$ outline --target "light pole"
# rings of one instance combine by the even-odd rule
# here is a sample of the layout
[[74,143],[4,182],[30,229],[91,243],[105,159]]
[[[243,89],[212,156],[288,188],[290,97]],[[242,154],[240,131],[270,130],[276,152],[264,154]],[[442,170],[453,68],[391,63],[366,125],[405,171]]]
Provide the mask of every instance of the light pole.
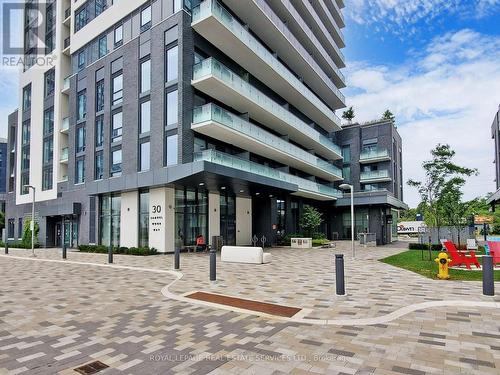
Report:
[[34,186],[30,185],[26,185],[23,187],[30,189],[32,189],[33,192],[32,197],[32,216],[30,225],[31,233],[31,242],[32,256],[35,257],[34,244],[35,223],[35,199],[36,189]]
[[338,187],[343,190],[350,190],[351,200],[351,245],[352,257],[354,260],[355,256],[355,247],[354,240],[355,242],[354,235],[354,205],[354,189],[353,185],[347,184],[342,184]]

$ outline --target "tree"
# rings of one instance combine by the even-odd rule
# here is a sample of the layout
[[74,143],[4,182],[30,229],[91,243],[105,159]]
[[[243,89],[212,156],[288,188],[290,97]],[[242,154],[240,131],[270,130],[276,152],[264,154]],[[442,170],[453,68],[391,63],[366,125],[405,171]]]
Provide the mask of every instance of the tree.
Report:
[[440,196],[438,201],[445,224],[452,227],[456,228],[458,233],[458,244],[460,247],[460,233],[467,225],[467,218],[469,210],[468,203],[466,202],[462,202],[462,198],[463,194],[461,190],[466,181],[460,177],[455,177],[446,182],[442,190],[441,196]]
[[313,233],[317,230],[323,221],[322,217],[322,213],[321,213],[315,208],[311,206],[305,205],[300,219],[299,224],[302,230],[308,237],[312,237]]
[[[443,200],[440,200],[447,183],[452,183],[454,178],[465,176],[477,175],[477,169],[472,169],[455,164],[452,160],[455,155],[455,151],[448,145],[438,144],[431,152],[432,159],[424,162],[422,165],[425,173],[425,179],[422,181],[408,180],[408,185],[417,188],[422,200],[423,205],[428,210],[424,213],[426,223],[431,227],[436,227],[438,230],[438,236],[440,236],[439,230],[442,225],[442,218],[443,214],[442,209]],[[457,180],[453,181],[457,183]]]
[[388,109],[383,113],[382,119],[387,120],[395,121],[395,117],[393,113]]
[[355,113],[352,106],[343,112],[342,117],[342,118],[346,120],[350,123],[351,123],[355,116]]
[[[24,223],[24,228],[22,240],[22,244],[24,248],[31,248],[31,219],[26,219]],[[37,246],[38,242],[39,225],[35,221],[34,230],[34,238],[35,246]]]

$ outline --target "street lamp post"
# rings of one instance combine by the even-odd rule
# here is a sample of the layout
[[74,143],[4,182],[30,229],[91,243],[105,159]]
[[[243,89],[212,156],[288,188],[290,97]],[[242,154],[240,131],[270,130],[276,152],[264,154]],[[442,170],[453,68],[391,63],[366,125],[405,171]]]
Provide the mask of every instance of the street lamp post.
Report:
[[343,190],[350,190],[351,200],[351,245],[352,257],[354,260],[355,256],[355,247],[354,240],[355,242],[354,235],[355,232],[354,227],[354,189],[353,185],[347,184],[342,184],[338,187]]
[[32,189],[33,192],[32,197],[32,216],[30,225],[31,233],[31,244],[32,256],[35,257],[34,244],[35,223],[35,199],[36,189],[34,186],[30,185],[26,185],[23,187],[30,189]]

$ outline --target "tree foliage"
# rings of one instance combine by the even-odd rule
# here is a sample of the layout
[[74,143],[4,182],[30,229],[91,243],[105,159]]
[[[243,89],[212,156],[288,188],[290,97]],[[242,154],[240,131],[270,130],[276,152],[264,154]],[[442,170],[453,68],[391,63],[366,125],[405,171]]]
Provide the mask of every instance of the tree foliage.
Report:
[[395,117],[393,113],[388,109],[383,113],[382,119],[387,120],[395,121]]
[[453,161],[456,152],[448,145],[438,144],[431,152],[432,160],[425,161],[422,165],[426,177],[421,181],[409,180],[407,185],[417,188],[421,198],[421,207],[425,209],[424,215],[426,223],[431,226],[439,228],[445,224],[444,220],[456,215],[464,207],[452,206],[452,200],[457,198],[457,202],[461,202],[462,196],[461,190],[465,182],[464,177],[468,177],[473,175],[477,175],[477,169],[473,169],[457,165]]
[[319,227],[323,221],[322,217],[322,213],[321,213],[315,208],[309,205],[305,205],[299,223],[301,230],[310,238],[314,232],[316,232]]
[[[31,219],[26,219],[24,222],[24,228],[23,232],[22,241],[23,247],[27,248],[31,248]],[[35,247],[38,243],[38,239],[39,227],[38,223],[35,222],[34,229],[34,237]]]
[[342,118],[350,122],[354,119],[355,115],[355,113],[353,108],[352,106],[347,109],[348,110],[343,111]]

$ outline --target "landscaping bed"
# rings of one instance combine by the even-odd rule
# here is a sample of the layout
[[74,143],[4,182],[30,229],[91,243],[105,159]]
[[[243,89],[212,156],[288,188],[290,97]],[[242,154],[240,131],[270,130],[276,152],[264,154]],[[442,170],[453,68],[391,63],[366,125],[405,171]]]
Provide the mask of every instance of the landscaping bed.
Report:
[[[145,247],[113,247],[113,254],[120,254],[142,256],[157,255],[158,253],[157,249],[153,248]],[[103,245],[79,245],[78,248],[80,252],[95,253],[108,253],[108,247]]]
[[[433,260],[438,257],[439,251],[432,251],[431,261],[429,261],[429,254],[428,250],[423,250],[423,256],[424,260],[422,260],[422,251],[409,250],[380,260],[381,262],[411,271],[432,279],[437,279],[438,266]],[[454,269],[450,269],[450,280],[478,281],[482,281],[482,271],[471,271]],[[500,268],[497,267],[494,272],[494,277],[495,281],[500,281]],[[482,263],[482,258],[478,258],[479,262]],[[476,266],[472,266],[474,270]]]

